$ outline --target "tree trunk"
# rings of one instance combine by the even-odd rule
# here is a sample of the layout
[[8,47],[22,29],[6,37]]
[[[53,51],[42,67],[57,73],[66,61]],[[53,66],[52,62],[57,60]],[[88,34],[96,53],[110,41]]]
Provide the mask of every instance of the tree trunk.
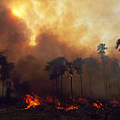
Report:
[[56,77],[56,95],[58,95],[58,79]]
[[4,97],[4,81],[2,79],[2,97]]
[[82,80],[82,76],[80,74],[80,81],[81,91],[80,92],[82,98],[83,96],[83,87],[82,83],[83,85]]
[[107,79],[105,75],[105,67],[104,56],[101,56],[103,68],[103,77],[104,81],[105,93],[105,97],[108,98],[108,90],[107,87],[108,89],[107,85],[108,87],[107,83]]
[[62,78],[63,80],[62,74],[61,76],[61,96],[63,93],[63,89],[62,91],[63,87],[62,85],[63,83]]
[[73,91],[72,80],[72,76],[71,78],[71,95],[73,98]]

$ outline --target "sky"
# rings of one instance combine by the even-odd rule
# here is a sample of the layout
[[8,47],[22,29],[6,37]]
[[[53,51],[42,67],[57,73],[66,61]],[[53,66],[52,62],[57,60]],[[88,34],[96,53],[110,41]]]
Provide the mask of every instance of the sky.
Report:
[[[48,55],[50,59],[57,56],[67,56],[69,59],[71,55],[76,56],[83,56],[83,57],[95,55],[96,53],[96,48],[99,43],[104,42],[108,48],[107,53],[112,56],[118,56],[118,50],[116,53],[115,46],[116,41],[120,36],[120,26],[119,22],[120,18],[120,0],[96,0],[94,1],[88,0],[35,0],[1,0],[1,14],[3,10],[9,15],[7,20],[13,22],[8,24],[14,24],[11,26],[16,26],[17,31],[20,36],[21,32],[27,38],[20,38],[25,40],[21,43],[21,42],[16,46],[11,43],[14,48],[18,49],[20,43],[23,45],[19,49],[20,55],[24,55],[25,53],[30,54],[32,53],[34,56],[38,56],[40,50],[42,55],[39,57],[46,58]],[[5,38],[7,31],[6,27],[6,33],[3,33],[1,39],[2,42]],[[5,42],[2,46],[3,49],[7,49]],[[0,16],[5,20],[4,16]],[[22,29],[21,26],[25,26]],[[13,34],[13,39],[15,37]],[[15,31],[11,31],[11,33],[13,32]],[[10,28],[10,26],[7,27]]]

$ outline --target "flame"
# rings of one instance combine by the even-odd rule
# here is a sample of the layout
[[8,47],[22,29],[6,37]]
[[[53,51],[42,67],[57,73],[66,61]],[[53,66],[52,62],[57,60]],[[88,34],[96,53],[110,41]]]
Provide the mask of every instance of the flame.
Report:
[[69,74],[70,77],[73,77],[73,74]]
[[68,107],[64,110],[66,111],[77,110],[80,108],[78,106],[74,106],[72,105]]
[[67,111],[78,110],[80,108],[77,106],[71,105],[67,107],[65,107],[57,106],[56,109],[59,110],[63,110],[67,112]]
[[40,104],[39,100],[37,95],[32,96],[28,94],[28,95],[25,96],[26,101],[27,105],[28,106],[24,109],[30,109],[28,108],[39,106]]
[[100,109],[104,110],[103,106],[102,108],[103,104],[102,103],[98,103],[94,102],[93,105],[95,107],[98,109]]

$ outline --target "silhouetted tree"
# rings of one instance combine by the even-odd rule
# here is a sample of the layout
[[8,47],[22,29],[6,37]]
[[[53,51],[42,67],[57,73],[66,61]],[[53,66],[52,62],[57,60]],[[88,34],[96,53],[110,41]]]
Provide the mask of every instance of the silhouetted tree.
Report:
[[105,44],[102,43],[98,45],[97,48],[98,54],[101,56],[102,60],[104,59],[105,51],[106,50],[108,49]]
[[77,73],[80,77],[80,95],[83,96],[83,86],[82,83],[83,85],[82,80],[82,61],[83,63],[82,58],[76,58],[73,62],[73,66],[75,69]]
[[91,58],[87,58],[83,59],[83,63],[86,67],[86,71],[87,75],[85,76],[87,76],[89,81],[88,80],[89,84],[89,92],[91,97],[93,94],[93,88],[92,90],[93,86],[93,81],[96,76],[95,77],[96,73],[98,75],[97,73],[100,73],[98,72],[99,68],[99,63],[98,62],[95,58],[89,57]]
[[[116,49],[118,49],[120,45],[120,39],[118,39],[116,43]],[[120,52],[120,49],[119,50]]]
[[[4,92],[5,82],[9,77],[10,79],[10,73],[14,66],[13,63],[8,63],[6,56],[5,56],[1,54],[0,55],[0,78],[2,82],[2,96],[4,96]],[[7,86],[7,88],[8,88],[8,87]],[[8,92],[8,91],[7,90],[7,92]]]
[[7,61],[5,56],[1,55],[0,56],[0,78],[2,82],[2,96],[4,96],[4,89],[5,81],[9,76],[8,72],[7,71]]
[[68,61],[63,57],[59,57],[57,58],[56,58],[49,62],[48,63],[46,66],[45,71],[46,69],[49,73],[50,79],[53,80],[55,79],[56,81],[56,92],[58,92],[58,85],[59,87],[58,81],[60,77],[61,82],[60,87],[61,85],[61,92],[62,90],[62,82],[63,76],[66,70],[67,70],[66,65],[66,64]]
[[[108,49],[104,43],[102,43],[98,45],[97,48],[98,53],[101,57],[101,58],[103,65],[103,76],[106,76],[104,75],[105,71],[105,50],[107,50]],[[105,78],[104,77],[105,81],[105,87],[106,97],[107,95],[107,88],[108,90],[107,79]]]

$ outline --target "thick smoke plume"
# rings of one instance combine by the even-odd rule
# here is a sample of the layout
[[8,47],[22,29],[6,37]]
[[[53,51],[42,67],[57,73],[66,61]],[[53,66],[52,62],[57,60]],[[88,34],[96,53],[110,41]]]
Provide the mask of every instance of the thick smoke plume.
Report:
[[[119,22],[120,17],[119,16],[120,9],[119,8],[120,2],[117,0],[98,0],[94,1],[86,0],[58,0],[31,0],[27,1],[23,0],[1,0],[0,13],[0,50],[5,52],[9,60],[15,62],[17,68],[15,68],[19,75],[22,81],[31,81],[35,83],[40,83],[41,89],[46,83],[48,88],[52,87],[51,86],[45,71],[44,70],[44,65],[50,60],[56,57],[63,56],[70,60],[71,60],[79,56],[83,57],[83,58],[92,56],[96,57],[97,55],[96,48],[99,43],[102,42],[106,43],[109,49],[107,55],[111,56],[114,58],[119,58],[118,53],[114,50],[116,39],[119,38],[120,25]],[[29,45],[29,43],[33,38],[37,44],[34,47]],[[17,10],[20,14],[20,16],[15,16],[12,12],[13,9]]]

